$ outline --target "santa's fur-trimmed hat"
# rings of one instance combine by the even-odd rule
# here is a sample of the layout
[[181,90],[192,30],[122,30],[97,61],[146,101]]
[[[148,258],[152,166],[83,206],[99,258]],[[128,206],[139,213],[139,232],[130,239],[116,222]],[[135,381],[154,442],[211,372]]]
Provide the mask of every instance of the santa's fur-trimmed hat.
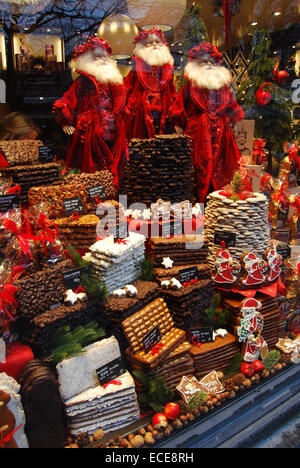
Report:
[[133,44],[136,44],[141,42],[148,38],[149,35],[156,35],[165,45],[169,45],[168,44],[165,39],[164,35],[161,29],[155,27],[150,30],[144,30],[140,31],[138,35],[135,38]]
[[83,43],[81,44],[77,47],[75,47],[75,52],[73,57],[72,60],[76,60],[79,56],[89,51],[91,51],[97,48],[101,48],[106,51],[107,55],[111,55],[112,51],[112,49],[106,40],[100,38],[98,37],[93,36],[89,37],[86,37],[87,40]]
[[221,64],[223,57],[222,53],[214,46],[211,43],[203,42],[189,51],[189,61],[194,60],[206,57],[206,56],[210,56],[216,63]]

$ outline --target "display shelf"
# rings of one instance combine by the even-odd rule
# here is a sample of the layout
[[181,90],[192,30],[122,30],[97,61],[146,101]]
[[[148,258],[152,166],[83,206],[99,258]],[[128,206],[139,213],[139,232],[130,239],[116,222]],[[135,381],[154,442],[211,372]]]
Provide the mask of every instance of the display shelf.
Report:
[[[233,400],[227,402],[207,415],[196,420],[183,429],[177,431],[167,438],[159,441],[149,448],[159,449],[176,448],[251,448],[257,443],[264,439],[278,427],[283,424],[300,410],[299,394],[300,390],[300,365],[290,365],[284,370],[256,385]],[[107,443],[115,437],[124,437],[151,423],[152,416],[148,415],[120,431],[116,431],[108,434],[102,439],[84,448],[97,448]]]

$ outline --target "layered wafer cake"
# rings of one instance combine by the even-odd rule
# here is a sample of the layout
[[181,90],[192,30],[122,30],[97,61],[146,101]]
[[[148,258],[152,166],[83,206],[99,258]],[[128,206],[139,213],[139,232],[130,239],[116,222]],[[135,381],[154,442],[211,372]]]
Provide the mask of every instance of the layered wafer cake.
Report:
[[183,200],[188,200],[193,201],[194,197],[194,172],[191,155],[192,147],[192,142],[191,138],[185,135],[181,136],[177,135],[160,135],[153,138],[144,140],[136,139],[131,140],[129,147],[129,159],[124,168],[124,179],[119,193],[128,195],[128,205],[135,203],[142,203],[149,207],[159,199],[163,199],[172,202],[179,202]]
[[[270,349],[275,348],[279,335],[280,313],[277,301],[277,299],[258,292],[255,297],[262,304],[262,308],[259,309],[259,313],[263,316],[264,321],[262,334]],[[241,307],[245,297],[236,294],[233,299],[229,294],[225,294],[222,300],[223,306],[227,308],[230,312],[229,322],[230,332],[237,334],[237,328],[240,326],[242,317]]]
[[30,448],[64,448],[67,437],[67,429],[66,420],[63,402],[60,395],[59,388],[55,366],[49,363],[38,360],[27,362],[17,380],[21,386],[21,392],[22,402],[26,418],[25,432],[28,438]]
[[191,349],[190,353],[194,361],[195,375],[198,379],[206,375],[213,370],[224,372],[232,361],[235,355],[240,352],[240,345],[237,338],[232,334],[227,333],[227,336],[217,336],[214,342],[208,343],[201,343],[201,346],[194,345]]
[[213,266],[216,254],[220,249],[220,240],[224,241],[231,255],[239,261],[243,253],[248,250],[252,250],[257,254],[263,256],[265,252],[270,246],[270,230],[268,220],[268,216],[269,202],[266,196],[260,193],[253,193],[248,199],[235,201],[223,195],[219,192],[213,192],[208,197],[208,202],[205,211],[205,236],[208,241],[208,262]]
[[[58,181],[60,177],[60,173],[61,167],[58,163],[52,162],[54,163],[50,163],[31,165],[23,165],[1,168],[1,171],[3,174],[12,178],[15,185],[19,185],[21,187],[20,200],[22,202],[28,202],[28,193],[32,187],[48,186]],[[40,201],[37,203],[41,203]]]
[[136,233],[129,233],[129,236],[124,239],[115,239],[111,236],[97,242],[90,247],[88,252],[83,258],[92,264],[92,275],[106,285],[110,294],[115,290],[120,288],[138,279],[141,274],[141,263],[144,258],[145,242],[145,237]]
[[123,351],[128,347],[128,343],[124,335],[121,324],[126,319],[130,317],[145,307],[159,297],[159,289],[157,283],[148,281],[137,280],[131,284],[129,290],[120,288],[107,298],[105,305],[105,313],[108,323],[106,329],[108,333],[114,335],[118,340],[121,350]]
[[114,336],[86,347],[80,355],[63,361],[56,366],[59,378],[60,392],[64,402],[69,428],[73,436],[86,432],[91,434],[101,427],[106,433],[129,425],[141,415],[137,401],[134,382],[130,374],[122,366],[122,374],[115,379],[103,385],[100,384],[97,374],[97,370],[109,365],[117,360],[121,359],[120,348]]

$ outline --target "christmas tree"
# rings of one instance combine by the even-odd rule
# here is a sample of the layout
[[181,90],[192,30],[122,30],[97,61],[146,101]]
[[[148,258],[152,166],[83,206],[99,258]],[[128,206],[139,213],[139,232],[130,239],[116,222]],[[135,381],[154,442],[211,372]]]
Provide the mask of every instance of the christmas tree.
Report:
[[[273,79],[274,70],[276,63],[274,52],[272,52],[272,40],[268,32],[264,30],[253,30],[252,50],[249,59],[250,64],[248,70],[249,79],[244,81],[240,88],[238,99],[245,113],[245,119],[255,119],[255,138],[263,138],[267,141],[267,146],[273,156],[282,158],[284,154],[283,146],[286,141],[293,142],[295,136],[292,126],[292,112],[291,89],[289,84],[281,86],[276,79]],[[257,93],[259,93],[261,100],[257,98]],[[263,95],[259,91],[267,93]]]
[[209,38],[207,30],[204,22],[201,16],[201,12],[202,6],[198,2],[194,2],[190,10],[186,12],[183,20],[183,24],[185,32],[182,42],[180,44],[180,52],[182,55],[182,66],[181,72],[176,75],[175,79],[175,83],[178,91],[186,84],[183,68],[184,68],[188,60],[189,51],[204,41],[209,43]]

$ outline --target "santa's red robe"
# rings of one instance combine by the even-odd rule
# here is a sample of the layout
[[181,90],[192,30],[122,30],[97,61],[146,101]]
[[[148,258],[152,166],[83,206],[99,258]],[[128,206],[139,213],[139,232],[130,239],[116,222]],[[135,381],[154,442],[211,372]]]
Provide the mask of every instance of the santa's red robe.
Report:
[[67,156],[67,167],[75,167],[84,172],[90,173],[107,169],[113,173],[115,185],[118,185],[120,175],[127,156],[126,133],[123,115],[126,99],[125,87],[121,84],[106,84],[100,83],[92,76],[81,71],[77,71],[80,75],[61,99],[54,103],[54,110],[57,122],[63,127],[67,125],[76,127]]
[[128,140],[135,138],[153,138],[157,132],[154,125],[153,112],[160,112],[160,123],[159,134],[163,134],[171,131],[167,128],[166,120],[167,114],[170,107],[176,99],[177,93],[173,78],[173,66],[169,64],[159,67],[150,67],[143,59],[136,57],[132,57],[133,68],[126,78],[125,83],[127,94],[127,107],[129,112],[126,118],[126,130]]
[[229,124],[244,119],[244,113],[227,86],[217,91],[197,87],[187,83],[181,90],[175,102],[171,108],[168,117],[178,126],[184,129],[186,134],[191,136],[194,142],[193,159],[197,181],[199,201],[203,203],[210,189],[219,190],[231,181],[235,171],[238,167],[238,162],[241,156]]

